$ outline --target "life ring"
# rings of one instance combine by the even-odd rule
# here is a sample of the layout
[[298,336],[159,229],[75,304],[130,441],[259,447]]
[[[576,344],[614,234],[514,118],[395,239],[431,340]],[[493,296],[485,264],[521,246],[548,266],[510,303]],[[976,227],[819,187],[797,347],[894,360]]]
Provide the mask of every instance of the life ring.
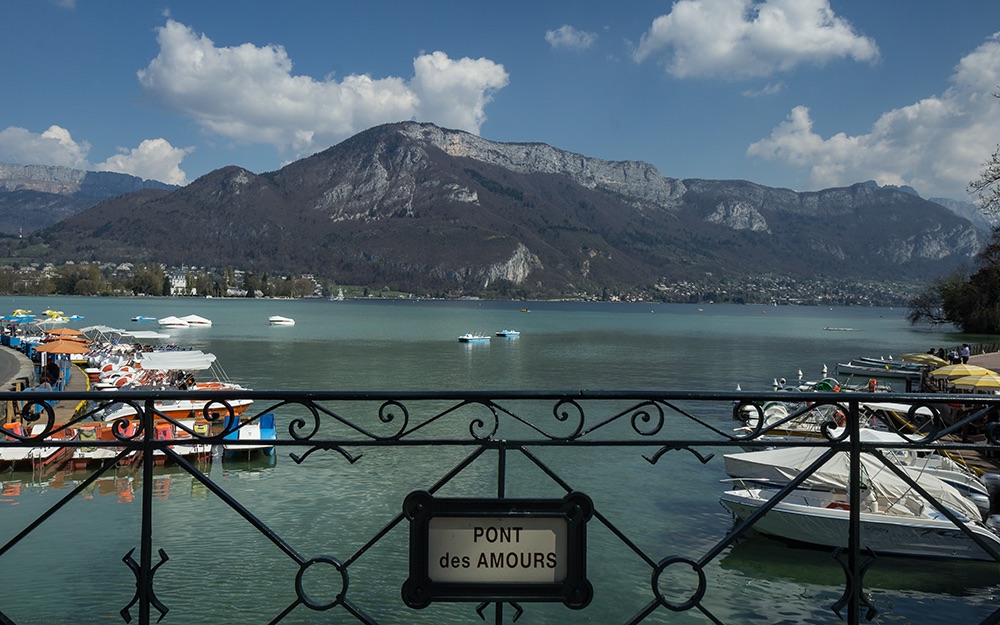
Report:
[[831,501],[825,508],[831,509],[850,510],[850,506],[847,502],[843,501]]

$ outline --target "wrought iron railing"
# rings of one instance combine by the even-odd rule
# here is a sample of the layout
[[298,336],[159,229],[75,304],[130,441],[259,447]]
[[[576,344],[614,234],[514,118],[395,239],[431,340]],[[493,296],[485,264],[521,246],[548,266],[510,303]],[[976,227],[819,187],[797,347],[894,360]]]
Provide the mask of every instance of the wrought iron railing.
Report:
[[[0,593],[0,623],[30,622],[31,600],[11,592],[14,579],[20,587],[45,588],[49,580],[18,578],[19,547],[65,513],[69,503],[92,490],[96,481],[127,466],[141,486],[141,518],[128,551],[102,555],[123,562],[135,582],[130,601],[103,608],[122,622],[170,622],[171,612],[192,597],[161,581],[172,568],[190,571],[194,582],[224,597],[226,581],[197,579],[199,563],[212,556],[212,540],[200,541],[197,553],[168,554],[158,522],[172,502],[156,503],[154,477],[168,463],[272,545],[289,567],[279,572],[259,571],[268,580],[261,590],[284,602],[255,622],[328,622],[334,610],[336,622],[387,623],[399,620],[379,613],[418,615],[426,605],[449,604],[435,622],[549,622],[574,622],[574,609],[586,613],[593,598],[607,602],[606,581],[623,573],[606,565],[607,548],[620,549],[640,580],[639,602],[611,599],[624,614],[615,622],[638,623],[687,612],[714,623],[744,622],[708,598],[720,595],[706,571],[770,513],[774,514],[826,462],[845,452],[849,460],[847,541],[829,548],[844,570],[841,596],[822,608],[853,624],[874,618],[881,608],[866,593],[865,574],[878,556],[868,545],[864,508],[868,475],[861,458],[873,459],[927,501],[935,514],[951,522],[955,540],[965,540],[981,561],[1000,563],[997,546],[971,525],[894,459],[898,453],[919,450],[980,459],[985,467],[1000,454],[1000,396],[845,392],[538,391],[534,392],[390,392],[122,391],[0,393],[0,399],[17,404],[22,428],[7,426],[0,451],[27,450],[29,469],[38,471],[54,449],[66,452],[58,462],[77,463],[83,477],[63,494],[49,493],[44,509],[20,527],[8,529],[0,548],[0,576],[8,582]],[[373,495],[379,484],[328,501],[329,484],[310,484],[309,467],[320,459],[349,468],[364,465],[364,455],[394,449],[395,474],[382,476],[385,489],[396,480],[414,485],[390,515],[375,517],[376,528],[351,548],[300,544],[304,538],[233,495],[204,457],[261,448],[295,464],[301,478],[281,493],[297,496],[300,516],[339,507],[339,502]],[[676,480],[708,471],[718,478],[722,454],[762,447],[815,447],[820,454],[798,475],[773,485],[776,494],[717,534],[680,546],[649,538],[656,528],[637,528],[614,496],[586,492],[584,475],[640,458],[649,471],[604,478],[611,490],[641,498],[661,491],[668,501]],[[560,580],[438,581],[430,574],[425,530],[432,515],[495,519],[540,517],[570,526],[569,570]],[[409,545],[409,554],[386,556],[373,567],[407,582],[383,588],[380,598],[350,581],[373,576],[369,560],[382,544]],[[875,402],[884,425],[904,438],[893,441],[863,439],[859,424],[870,425]],[[585,534],[604,536],[600,563],[588,556]],[[83,403],[73,416],[62,420],[48,402]],[[689,514],[681,505],[662,511],[664,521]],[[982,614],[982,624],[1000,622],[999,610]],[[671,458],[671,475],[654,469],[666,458]],[[717,503],[725,484],[702,496]],[[266,437],[271,416],[276,414],[276,438]],[[38,606],[52,601],[50,593],[36,592]],[[527,561],[544,568],[548,560],[531,556]],[[201,526],[221,530],[210,518]]]

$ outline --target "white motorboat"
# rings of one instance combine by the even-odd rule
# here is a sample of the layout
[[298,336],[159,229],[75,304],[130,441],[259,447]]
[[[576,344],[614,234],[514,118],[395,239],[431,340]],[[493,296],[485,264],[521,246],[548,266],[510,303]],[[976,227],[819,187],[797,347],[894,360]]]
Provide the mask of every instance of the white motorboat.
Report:
[[[977,503],[937,477],[921,470],[901,464],[901,470],[932,498],[933,502],[924,499],[913,487],[872,454],[862,452],[860,459],[862,496],[860,502],[862,545],[877,553],[990,560],[994,557],[979,546],[941,512],[942,508],[949,510],[972,532],[994,547],[1000,559],[1000,534],[980,521],[988,511],[977,507]],[[846,452],[837,452],[808,476],[803,482],[754,525],[756,531],[798,541],[833,547],[846,547],[850,488],[850,455]],[[723,456],[727,473],[741,483],[741,488],[723,493],[722,502],[737,518],[745,519],[778,493],[780,488],[799,476],[827,450],[821,447],[791,447],[764,451],[729,454]],[[888,453],[890,461],[899,459]]]
[[168,316],[157,320],[160,327],[171,328],[187,328],[191,326],[187,321],[175,316]]
[[458,341],[466,343],[477,342],[485,342],[490,341],[490,336],[488,335],[472,333],[467,333],[458,337]]
[[[928,505],[910,497],[904,502],[894,503],[886,510],[881,509],[878,499],[866,499],[860,512],[860,546],[877,554],[995,561],[1000,555],[1000,536],[989,527],[965,517],[961,525],[999,555],[994,555],[983,549],[958,526]],[[757,532],[800,542],[828,547],[848,547],[850,512],[845,494],[819,490],[795,490],[787,495],[753,525]],[[741,520],[748,518],[778,493],[776,489],[754,487],[727,491],[721,497],[722,504]]]
[[[896,463],[910,478],[947,505],[971,515],[974,507],[976,519],[988,516],[990,509],[990,495],[986,484],[975,474],[947,458],[924,450],[902,449],[884,449],[883,454],[891,461]],[[826,450],[821,447],[791,447],[724,455],[725,470],[730,477],[767,486],[784,485],[797,476]],[[908,495],[910,487],[872,454],[862,452],[861,459],[863,479],[872,485],[873,489],[889,498],[897,498]],[[849,486],[849,455],[841,451],[811,474],[804,484],[804,488],[845,491]],[[862,441],[901,442],[902,438],[892,433],[861,430]],[[966,501],[955,503],[958,498]]]
[[290,326],[295,325],[294,319],[277,315],[275,315],[268,318],[270,325],[281,326]]
[[520,336],[520,332],[516,330],[510,329],[504,329],[496,332],[496,336],[501,337],[512,338]]
[[[887,457],[906,468],[914,479],[927,475],[938,478],[972,500],[979,509],[986,514],[990,508],[989,491],[984,481],[970,469],[950,458],[939,454],[930,449],[911,448],[886,448],[882,450]],[[745,471],[751,462],[763,467],[776,463],[785,466],[792,456],[778,450],[766,449],[775,441],[815,440],[820,438],[819,427],[823,421],[832,419],[819,416],[810,416],[809,421],[803,420],[781,424],[781,429],[772,430],[778,435],[769,434],[755,438],[752,443],[742,446],[751,453],[726,455],[727,471],[732,477],[748,477],[744,474],[737,475],[730,471],[730,464],[735,464],[740,457],[743,465],[737,472]],[[912,444],[913,441],[893,432],[863,427],[859,429],[859,438],[863,443]],[[822,450],[811,447],[803,457],[796,460],[807,464],[816,458]],[[830,436],[837,437],[842,435],[842,429],[837,427],[830,430]],[[771,425],[769,419],[774,408],[765,410],[765,425]],[[930,414],[929,409],[921,406],[919,414]],[[886,470],[882,468],[872,466],[876,470]]]
[[180,318],[181,320],[186,322],[192,327],[208,327],[212,326],[212,321],[203,317],[196,315],[192,314]]

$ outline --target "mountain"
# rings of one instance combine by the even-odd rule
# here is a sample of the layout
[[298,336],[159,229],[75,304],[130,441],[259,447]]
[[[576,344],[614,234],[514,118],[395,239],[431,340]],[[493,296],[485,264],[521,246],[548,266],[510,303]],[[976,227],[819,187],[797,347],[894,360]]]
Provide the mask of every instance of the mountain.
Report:
[[926,281],[971,260],[984,244],[985,233],[940,205],[899,189],[860,184],[808,193],[766,187],[745,181],[676,180],[643,163],[603,161],[537,143],[496,143],[468,133],[413,121],[378,126],[279,170],[258,175],[235,166],[216,170],[177,190],[147,189],[103,201],[37,233],[52,259],[83,261],[155,261],[173,265],[233,268],[274,275],[311,273],[340,283],[385,287],[417,293],[542,297],[608,293],[647,292],[681,282],[711,280],[740,283],[766,275],[858,281]]
[[94,172],[56,166],[28,165],[17,165],[0,163],[0,233],[17,235],[29,233],[60,221],[93,205],[98,201],[144,189],[174,190],[179,187],[151,180],[145,180],[131,175],[109,172]]
[[1000,224],[1000,215],[994,214],[984,215],[978,206],[972,202],[943,198],[931,198],[931,201],[938,203],[960,216],[964,217],[977,226],[985,230],[990,231],[995,227]]

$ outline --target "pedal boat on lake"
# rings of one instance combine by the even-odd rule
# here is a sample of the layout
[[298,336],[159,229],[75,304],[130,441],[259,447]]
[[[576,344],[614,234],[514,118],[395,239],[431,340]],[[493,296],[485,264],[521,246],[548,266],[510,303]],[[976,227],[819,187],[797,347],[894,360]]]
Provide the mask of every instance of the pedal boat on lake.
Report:
[[[0,447],[0,470],[21,470],[25,469],[36,470],[53,465],[57,465],[70,457],[73,451],[72,447],[61,446],[60,441],[71,440],[75,435],[73,428],[65,428],[54,433],[43,439],[51,444],[46,446],[34,447],[23,446],[19,447]],[[45,430],[45,424],[36,423],[32,425],[30,433],[25,432],[24,426],[19,420],[2,424],[0,431],[0,441],[9,442],[21,440],[38,439]]]
[[223,452],[223,460],[250,459],[257,455],[272,457],[276,454],[274,444],[266,442],[276,440],[276,433],[275,418],[273,413],[266,413],[253,420],[241,421],[239,416],[227,417],[225,421],[225,428],[227,432],[224,437]]
[[482,342],[486,342],[490,341],[490,336],[488,335],[472,333],[467,333],[458,337],[458,341],[463,343]]

